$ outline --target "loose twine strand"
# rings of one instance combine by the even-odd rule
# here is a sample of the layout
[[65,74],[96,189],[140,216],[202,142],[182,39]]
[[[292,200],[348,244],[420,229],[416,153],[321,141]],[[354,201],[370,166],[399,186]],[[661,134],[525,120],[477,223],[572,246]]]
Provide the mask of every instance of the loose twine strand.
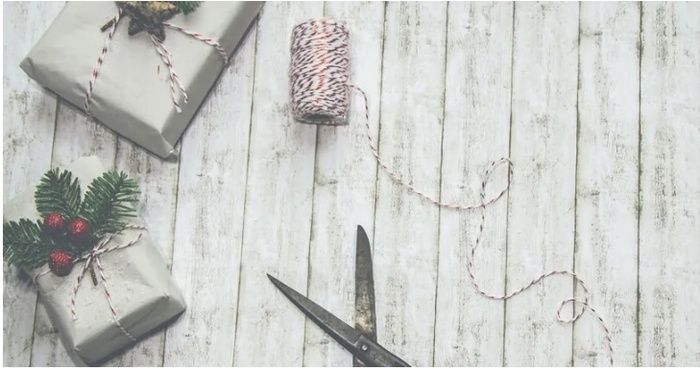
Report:
[[[171,53],[166,47],[163,42],[153,35],[149,35],[155,50],[160,57],[163,63],[168,68],[171,99],[175,108],[176,112],[181,113],[183,105],[188,103],[189,99],[187,92],[182,82],[173,65]],[[111,21],[111,25],[100,53],[90,75],[86,89],[84,100],[84,108],[86,113],[91,114],[90,109],[94,87],[98,77],[110,44],[113,38],[119,23],[122,18],[122,10],[118,7],[118,11]],[[229,61],[228,54],[221,44],[212,38],[197,32],[190,31],[183,27],[167,22],[161,23],[170,28],[178,31],[186,35],[214,48],[221,57],[225,67]]]
[[[133,246],[141,240],[144,232],[140,232],[134,239],[122,244],[116,245],[110,243],[115,236],[122,232],[107,235],[96,244],[90,251],[79,257],[73,260],[73,264],[84,261],[82,268],[71,291],[70,304],[71,315],[73,320],[77,321],[78,317],[76,307],[76,299],[83,280],[89,269],[92,270],[93,264],[97,267],[98,276],[109,307],[112,319],[115,324],[129,340],[133,342],[137,341],[136,337],[126,330],[118,318],[119,313],[113,301],[109,284],[104,272],[104,267],[99,257],[103,254]],[[34,275],[33,280],[36,284],[38,279],[47,274],[51,273],[51,269],[46,269]],[[121,231],[128,230],[146,230],[144,226],[129,224]]]
[[[603,331],[610,364],[613,365],[613,350],[610,332],[604,320],[590,304],[590,291],[585,283],[575,272],[566,270],[553,270],[542,274],[528,283],[508,293],[502,294],[489,293],[480,286],[474,273],[474,255],[481,244],[485,223],[485,209],[503,197],[512,183],[513,173],[513,165],[509,158],[503,157],[490,163],[485,170],[481,183],[480,200],[475,204],[464,204],[453,202],[444,202],[415,187],[399,175],[380,154],[371,133],[367,94],[359,87],[349,83],[349,33],[344,24],[326,18],[309,20],[296,26],[292,33],[290,76],[290,88],[291,110],[296,119],[308,123],[337,125],[346,122],[349,103],[349,90],[355,90],[362,96],[364,105],[364,124],[366,131],[366,137],[370,150],[378,165],[391,180],[424,200],[438,207],[460,211],[480,209],[480,219],[474,243],[468,253],[467,272],[472,286],[482,296],[489,299],[505,301],[522,293],[547,278],[556,275],[570,276],[583,293],[582,298],[573,297],[562,300],[556,310],[556,319],[562,323],[572,323],[580,319],[585,312],[589,311],[599,323]],[[494,196],[487,197],[486,186],[495,170],[506,165],[508,169],[508,181]],[[570,318],[565,318],[561,313],[568,303],[574,304],[574,312]],[[576,311],[576,305],[580,306],[580,311]]]

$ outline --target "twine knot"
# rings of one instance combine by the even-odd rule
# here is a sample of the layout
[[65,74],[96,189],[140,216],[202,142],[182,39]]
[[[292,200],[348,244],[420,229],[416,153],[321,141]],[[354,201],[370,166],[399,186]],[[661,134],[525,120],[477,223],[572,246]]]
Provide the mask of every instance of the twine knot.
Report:
[[[171,98],[176,111],[182,113],[182,105],[188,103],[189,98],[186,90],[182,82],[173,65],[171,52],[163,44],[163,38],[159,38],[150,33],[150,38],[155,50],[159,55],[163,63],[168,68],[170,84]],[[91,115],[90,108],[94,87],[108,50],[122,16],[123,11],[122,7],[118,7],[116,15],[106,24],[102,27],[102,31],[109,29],[108,33],[95,65],[92,70],[87,86],[83,103],[85,111],[88,115]],[[176,30],[205,44],[213,47],[223,59],[224,66],[228,64],[229,60],[228,54],[221,44],[213,38],[186,29],[168,22],[161,22],[160,25]]]
[[[71,314],[73,321],[77,321],[76,298],[86,273],[90,271],[93,283],[96,287],[101,282],[104,293],[109,306],[111,316],[114,322],[117,326],[131,341],[136,342],[136,338],[126,330],[119,320],[117,309],[113,302],[108,281],[105,275],[103,266],[100,257],[104,254],[133,246],[141,240],[144,232],[140,232],[134,239],[122,244],[110,244],[114,237],[126,230],[138,230],[143,231],[147,228],[143,226],[128,224],[121,231],[107,235],[98,242],[92,249],[81,256],[73,260],[73,264],[84,261],[84,263],[71,292],[70,303]],[[51,272],[50,268],[36,274],[33,279],[35,283],[42,276]]]

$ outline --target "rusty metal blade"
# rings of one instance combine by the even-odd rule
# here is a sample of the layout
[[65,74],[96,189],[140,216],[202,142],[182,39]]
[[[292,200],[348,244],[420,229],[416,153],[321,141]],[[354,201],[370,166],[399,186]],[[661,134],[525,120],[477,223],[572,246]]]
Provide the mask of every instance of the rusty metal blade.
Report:
[[[358,225],[357,230],[356,255],[355,278],[355,329],[361,332],[364,336],[373,341],[377,342],[376,327],[376,320],[373,271],[370,243],[366,233],[362,227]],[[361,362],[356,357],[353,361],[354,366],[362,366]]]
[[296,306],[310,319],[314,322],[344,347],[352,352],[358,351],[355,345],[360,337],[361,333],[332,314],[317,304],[286,285],[269,274],[267,276],[278,289]]

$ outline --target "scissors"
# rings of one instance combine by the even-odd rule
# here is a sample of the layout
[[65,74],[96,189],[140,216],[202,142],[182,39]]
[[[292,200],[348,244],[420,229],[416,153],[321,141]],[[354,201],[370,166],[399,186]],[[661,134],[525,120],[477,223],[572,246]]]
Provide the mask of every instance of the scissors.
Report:
[[368,238],[363,228],[358,226],[357,231],[355,285],[355,327],[350,326],[317,304],[268,274],[267,276],[280,291],[308,317],[340,344],[354,355],[353,366],[384,367],[410,367],[410,365],[377,343],[373,277],[371,251]]

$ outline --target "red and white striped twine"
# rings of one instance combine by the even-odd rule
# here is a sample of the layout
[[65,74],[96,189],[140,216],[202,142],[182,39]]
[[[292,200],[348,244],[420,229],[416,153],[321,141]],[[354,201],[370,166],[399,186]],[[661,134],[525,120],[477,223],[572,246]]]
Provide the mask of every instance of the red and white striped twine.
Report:
[[[186,104],[189,98],[186,90],[179,76],[176,72],[173,65],[171,53],[159,39],[152,35],[149,35],[154,48],[168,69],[170,82],[171,99],[175,108],[178,113],[182,112],[182,104]],[[95,83],[99,74],[100,69],[103,65],[104,59],[114,35],[122,15],[122,11],[119,7],[115,16],[96,63],[92,70],[87,86],[84,101],[84,108],[86,113],[90,114],[90,107]],[[212,38],[204,35],[164,21],[163,25],[173,29],[213,47],[222,58],[225,67],[228,63],[229,59],[228,54],[221,44]]]
[[228,65],[229,57],[226,51],[220,43],[212,38],[197,32],[190,31],[180,26],[167,22],[163,22],[163,25],[179,31],[189,36],[215,48],[224,61],[224,65]]
[[84,99],[84,107],[86,113],[90,114],[90,105],[95,84],[101,68],[109,46],[117,28],[118,24],[121,19],[121,8],[118,8],[117,14],[115,16],[106,38],[95,65],[92,70],[88,83]]
[[[614,362],[612,341],[610,331],[602,317],[598,313],[589,303],[590,297],[590,290],[582,279],[574,272],[566,270],[553,270],[542,274],[528,283],[518,288],[507,294],[497,295],[492,294],[486,291],[478,284],[475,276],[473,263],[475,253],[481,243],[483,233],[485,224],[486,190],[486,185],[492,174],[494,168],[493,164],[486,169],[481,183],[480,200],[484,206],[480,207],[480,219],[474,244],[470,250],[468,256],[467,271],[472,285],[478,293],[487,298],[495,300],[506,300],[515,296],[534,286],[541,281],[548,277],[556,275],[562,275],[569,276],[574,280],[575,284],[581,287],[583,294],[582,299],[574,297],[565,299],[560,302],[556,312],[556,317],[559,322],[566,323],[572,323],[578,320],[583,315],[586,310],[590,311],[600,324],[603,331],[610,364],[612,366]],[[562,311],[568,303],[574,304],[574,312],[571,318],[563,318]],[[581,307],[581,311],[576,312],[575,307],[578,303]],[[512,179],[512,172],[508,177]]]
[[[73,264],[84,261],[80,272],[76,279],[76,283],[71,291],[70,304],[71,315],[74,321],[78,319],[76,307],[76,298],[86,273],[93,265],[97,266],[98,275],[110,310],[110,314],[115,324],[122,332],[126,336],[133,342],[137,341],[136,337],[129,333],[119,320],[117,309],[113,301],[108,282],[104,272],[104,268],[100,259],[101,255],[115,250],[127,248],[133,246],[141,240],[143,233],[139,233],[135,238],[130,241],[120,245],[108,245],[116,234],[109,234],[96,244],[94,248],[79,258],[74,259]],[[34,283],[42,276],[51,273],[50,268],[38,273],[34,277]],[[127,225],[124,229],[137,230],[145,230],[145,227],[136,225]]]
[[[308,123],[338,125],[346,122],[349,105],[349,92],[353,89],[360,93],[363,99],[365,115],[364,120],[367,141],[371,152],[380,168],[395,182],[421,198],[439,207],[456,210],[480,210],[480,222],[474,244],[468,255],[467,271],[472,285],[482,296],[495,300],[507,300],[523,292],[548,277],[556,275],[570,276],[582,290],[583,294],[582,298],[567,298],[561,302],[556,312],[556,319],[563,323],[574,323],[588,310],[593,315],[602,327],[611,366],[613,362],[613,350],[610,332],[603,319],[594,308],[590,306],[590,291],[583,281],[575,272],[564,270],[553,270],[539,276],[523,286],[507,294],[497,295],[486,292],[477,282],[474,272],[473,260],[475,252],[480,245],[485,223],[485,208],[502,198],[510,187],[513,176],[513,164],[509,159],[504,157],[490,163],[486,169],[481,183],[480,202],[473,204],[462,204],[454,202],[444,202],[417,188],[402,178],[381,156],[371,135],[368,98],[362,89],[349,83],[349,32],[344,24],[326,18],[317,20],[310,20],[296,26],[292,32],[290,78],[290,89],[291,111],[296,120]],[[501,189],[489,198],[486,194],[486,185],[494,171],[504,164],[508,169],[508,181]],[[574,312],[571,318],[562,318],[562,309],[569,303],[578,304],[581,309]]]
[[168,69],[170,78],[170,87],[172,99],[175,108],[178,113],[183,112],[180,103],[180,97],[185,105],[189,99],[187,92],[173,66],[171,54],[161,41],[151,34],[150,37],[155,49],[161,57],[161,59]]

